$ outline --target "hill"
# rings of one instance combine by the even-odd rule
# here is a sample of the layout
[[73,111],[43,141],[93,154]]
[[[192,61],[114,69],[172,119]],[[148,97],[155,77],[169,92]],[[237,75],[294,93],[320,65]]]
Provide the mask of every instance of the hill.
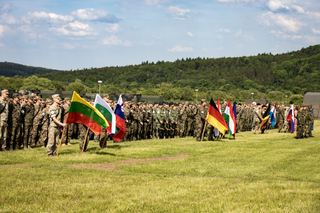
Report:
[[266,92],[274,90],[288,90],[294,93],[303,93],[307,92],[320,91],[320,86],[318,83],[320,79],[320,45],[316,45],[296,51],[275,55],[268,53],[258,54],[258,56],[225,58],[184,58],[171,62],[159,61],[155,63],[144,62],[140,65],[120,67],[109,67],[85,69],[74,71],[42,73],[37,76],[47,78],[53,81],[59,81],[61,84],[66,85],[73,82],[77,79],[81,80],[86,86],[91,87],[97,86],[97,80],[102,80],[104,84],[113,85],[122,89],[131,89],[135,87],[153,88],[157,85],[163,83],[170,83],[174,87],[180,87],[202,88],[208,90],[219,90],[224,91],[237,89],[242,90],[254,89],[262,92]]
[[35,75],[41,73],[50,73],[55,71],[58,72],[58,70],[49,69],[38,67],[28,66],[15,63],[7,62],[0,62],[0,76],[10,77],[19,76],[28,76]]

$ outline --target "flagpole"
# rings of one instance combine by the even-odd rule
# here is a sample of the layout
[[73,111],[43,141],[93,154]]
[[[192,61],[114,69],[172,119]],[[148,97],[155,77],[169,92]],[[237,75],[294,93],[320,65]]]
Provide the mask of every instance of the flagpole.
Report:
[[58,146],[57,157],[59,154],[59,152],[61,145],[62,140],[64,136],[65,128],[67,127],[64,127],[63,130],[62,136],[60,140],[59,147]]
[[89,128],[87,128],[87,130],[85,138],[82,149],[81,154],[83,153],[84,149],[84,148],[86,144],[87,137],[89,132]]
[[206,121],[202,132],[201,143],[203,140],[204,134],[206,127],[208,121]]
[[[101,148],[103,149],[106,142],[108,132],[107,134],[107,131],[104,139],[103,144]],[[107,144],[106,147],[107,149]]]

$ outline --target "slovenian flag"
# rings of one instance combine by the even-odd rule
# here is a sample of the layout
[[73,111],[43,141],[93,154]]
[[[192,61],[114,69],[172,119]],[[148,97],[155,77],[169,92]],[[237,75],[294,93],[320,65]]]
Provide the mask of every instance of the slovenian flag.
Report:
[[294,109],[293,105],[292,105],[289,111],[288,115],[286,119],[292,121],[290,122],[289,123],[289,127],[291,131],[291,133],[294,133],[294,129],[295,125],[294,120],[295,119],[294,114]]
[[126,132],[125,119],[123,106],[122,95],[120,95],[115,109],[114,113],[116,116],[116,133],[111,135],[110,135],[115,141],[120,142],[122,138],[126,135]]
[[269,116],[271,120],[271,124],[273,128],[274,127],[276,119],[276,109],[277,101],[274,106],[270,111],[270,116]]

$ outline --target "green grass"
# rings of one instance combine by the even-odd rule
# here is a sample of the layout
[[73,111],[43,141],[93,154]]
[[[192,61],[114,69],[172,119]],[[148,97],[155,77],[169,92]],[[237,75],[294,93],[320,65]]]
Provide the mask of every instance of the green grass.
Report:
[[[88,154],[80,154],[77,140],[72,141],[73,146],[67,146],[61,147],[59,157],[51,158],[47,157],[46,150],[38,147],[31,150],[21,150],[17,152],[0,152],[0,208],[0,212],[320,212],[320,120],[316,120],[314,133],[315,137],[301,140],[294,139],[295,134],[280,134],[275,130],[269,131],[263,135],[255,135],[250,132],[236,134],[236,140],[225,139],[218,141],[210,141],[198,142],[193,138],[158,140],[148,140],[116,144],[109,142],[107,150],[100,150],[97,143],[90,141]],[[135,159],[145,159],[145,162],[126,165],[118,165],[111,171],[94,168],[97,164],[129,161]],[[178,156],[174,159],[162,159],[158,157]]]

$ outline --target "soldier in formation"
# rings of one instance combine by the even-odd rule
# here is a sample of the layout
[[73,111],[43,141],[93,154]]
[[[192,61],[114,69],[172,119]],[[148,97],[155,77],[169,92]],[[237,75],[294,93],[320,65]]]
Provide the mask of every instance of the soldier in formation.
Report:
[[[0,133],[1,151],[12,150],[18,150],[19,148],[30,149],[35,146],[47,147],[48,156],[55,156],[58,143],[58,139],[62,134],[62,127],[66,126],[64,136],[62,139],[62,145],[70,145],[70,138],[80,138],[79,148],[85,152],[88,145],[89,138],[93,138],[93,133],[87,130],[87,127],[81,124],[65,124],[70,105],[70,98],[65,98],[63,103],[58,95],[53,96],[52,99],[43,100],[34,94],[26,96],[21,96],[17,93],[12,95],[12,99],[8,100],[8,90],[2,90],[0,100]],[[202,134],[210,139],[213,139],[213,129],[208,123],[206,126],[206,120],[208,109],[207,103],[204,98],[200,104],[196,105],[187,102],[173,103],[149,103],[124,101],[124,109],[126,129],[126,135],[123,139],[123,141],[145,140],[154,138],[159,139],[166,139],[190,137],[195,137],[197,141],[201,140]],[[270,125],[260,128],[267,106],[258,104],[243,105],[237,104],[237,132],[252,131],[257,134],[261,131],[262,133],[269,129]],[[310,107],[304,106],[295,110],[296,130],[297,138],[303,138],[312,137],[312,127],[314,120]],[[286,118],[290,109],[281,103],[277,110],[277,117],[276,125],[279,132],[289,132],[289,122]],[[99,135],[100,147],[105,148],[108,141],[113,141],[106,130]],[[117,102],[112,102],[107,94],[102,97],[110,106],[114,110]],[[227,103],[225,100],[221,106],[221,112],[223,113]],[[94,100],[86,100],[92,104]],[[84,141],[88,131],[87,141]]]

